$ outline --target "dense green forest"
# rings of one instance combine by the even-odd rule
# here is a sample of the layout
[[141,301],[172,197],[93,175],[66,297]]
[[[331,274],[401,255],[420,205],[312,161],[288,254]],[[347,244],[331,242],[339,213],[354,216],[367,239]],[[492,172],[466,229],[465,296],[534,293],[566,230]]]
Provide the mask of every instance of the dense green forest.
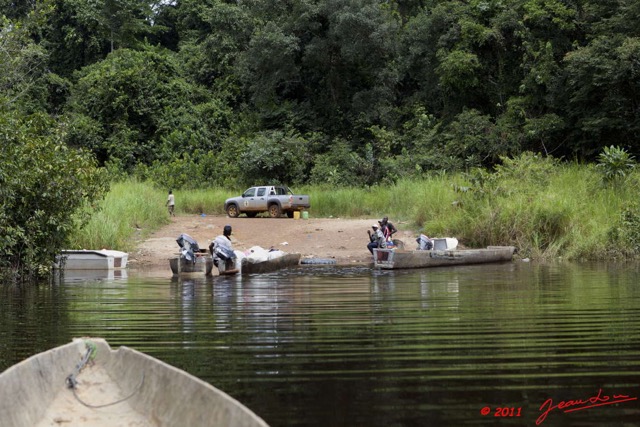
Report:
[[[640,154],[640,3],[636,0],[480,0],[458,1],[426,0],[168,0],[157,2],[126,0],[0,0],[0,219],[12,248],[2,254],[23,259],[34,251],[56,231],[62,236],[84,218],[63,215],[99,200],[107,189],[103,178],[134,177],[176,190],[220,186],[231,189],[264,182],[294,185],[367,186],[424,178],[438,173],[490,168],[526,152],[584,163],[594,162],[605,147],[622,147],[632,160]],[[24,248],[14,249],[27,234],[32,242]],[[59,206],[53,215],[37,206]]]
[[619,145],[637,157],[640,125],[640,3],[635,0],[494,0],[483,1],[375,0],[196,0],[149,2],[126,0],[0,0],[2,32],[0,38],[0,114],[46,114],[54,119],[62,139],[70,147],[86,148],[114,173],[135,174],[175,188],[208,185],[241,186],[261,181],[366,185],[443,170],[452,171],[496,164],[500,156],[531,151],[571,160],[592,161],[605,146]]

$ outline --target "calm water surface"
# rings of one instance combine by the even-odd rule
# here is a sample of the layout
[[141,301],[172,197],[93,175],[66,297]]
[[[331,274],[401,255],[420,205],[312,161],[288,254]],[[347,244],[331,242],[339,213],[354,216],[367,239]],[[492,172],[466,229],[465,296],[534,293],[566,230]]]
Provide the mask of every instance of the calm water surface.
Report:
[[128,272],[126,278],[70,278],[52,286],[0,287],[0,371],[32,354],[65,343],[78,336],[104,336],[112,346],[129,345],[202,378],[246,404],[272,426],[451,426],[468,425],[533,426],[545,410],[565,400],[585,402],[551,410],[541,426],[618,426],[640,424],[640,280],[638,265],[535,265],[523,263],[392,272],[358,268],[310,267],[268,275],[232,278],[173,279],[165,272]]

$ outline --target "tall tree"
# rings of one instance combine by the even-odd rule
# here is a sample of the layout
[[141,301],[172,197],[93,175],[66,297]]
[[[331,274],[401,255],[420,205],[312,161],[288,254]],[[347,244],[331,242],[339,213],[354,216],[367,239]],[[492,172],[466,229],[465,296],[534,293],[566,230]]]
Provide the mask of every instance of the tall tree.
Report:
[[69,111],[74,121],[68,136],[68,142],[73,145],[88,148],[96,153],[101,163],[112,162],[121,165],[124,170],[131,171],[138,164],[150,165],[157,160],[168,160],[198,149],[207,151],[215,148],[228,126],[229,113],[225,104],[214,98],[200,87],[189,83],[182,74],[174,53],[164,49],[147,46],[143,51],[120,49],[109,55],[105,61],[86,67],[78,75],[78,82],[72,89],[69,104]]
[[37,1],[35,0],[0,0],[0,16],[4,15],[7,19],[21,19],[27,17],[30,12],[36,7]]
[[626,38],[619,36],[606,36],[595,39],[587,46],[570,53],[567,57],[565,71],[567,96],[563,102],[572,130],[570,147],[575,153],[593,160],[605,146],[620,145],[629,148],[631,153],[637,156],[640,152],[640,143],[637,138],[640,133],[640,37]]
[[33,40],[30,36],[34,28],[37,28],[45,17],[49,9],[42,7],[34,11],[27,17],[17,20],[12,20],[0,15],[0,110],[18,108],[15,104],[21,104],[21,108],[33,111],[32,101],[40,96],[35,88],[40,85],[46,72],[47,60],[47,53],[44,48]]
[[55,4],[55,12],[50,15],[48,26],[41,31],[45,46],[52,54],[51,69],[61,75],[69,77],[73,71],[105,58],[107,54],[118,48],[136,48],[142,45],[146,36],[162,31],[164,27],[151,25],[153,13],[149,4],[135,0],[53,0]]
[[61,141],[64,127],[42,114],[23,117],[18,112],[0,113],[0,227],[3,231],[3,241],[0,247],[0,270],[10,271],[15,279],[23,279],[47,274],[55,256],[64,248],[70,234],[82,221],[84,208],[102,197],[108,186],[102,171],[96,168],[94,159],[87,151],[70,149]]
[[180,55],[186,71],[196,82],[212,88],[219,93],[227,93],[231,96],[239,96],[239,90],[235,69],[238,58],[246,48],[254,28],[253,20],[241,2],[234,2],[219,0],[186,0],[178,3],[173,14],[175,18],[176,32],[179,38],[179,45]]
[[243,57],[241,73],[257,107],[265,117],[273,117],[271,112],[279,106],[292,111],[296,121],[303,131],[318,130],[335,135],[341,134],[362,136],[370,125],[390,122],[394,103],[397,74],[393,64],[396,53],[397,34],[400,22],[394,10],[375,0],[351,0],[347,1],[327,0],[320,2],[293,2],[287,10],[286,19],[265,22],[254,32],[250,45]]

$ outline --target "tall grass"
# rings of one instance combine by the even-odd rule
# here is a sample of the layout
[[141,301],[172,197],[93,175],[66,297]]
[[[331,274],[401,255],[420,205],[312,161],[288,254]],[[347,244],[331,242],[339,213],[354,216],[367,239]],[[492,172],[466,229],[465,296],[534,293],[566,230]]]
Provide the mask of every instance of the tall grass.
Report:
[[419,181],[411,180],[402,180],[393,185],[383,185],[366,188],[330,188],[319,186],[309,186],[301,187],[299,192],[309,194],[311,199],[311,214],[318,217],[333,217],[360,218],[364,217],[379,218],[386,216],[396,222],[407,222],[414,226],[422,227],[423,225],[438,221],[441,216],[456,199],[456,195],[453,190],[453,183],[452,178],[437,177]]
[[147,233],[169,222],[169,217],[165,206],[167,195],[164,191],[155,188],[149,184],[132,180],[118,183],[114,183],[106,197],[92,215],[90,221],[86,226],[74,233],[70,240],[70,249],[114,249],[128,251],[134,248],[136,244],[136,238],[142,237]]
[[311,215],[318,217],[325,217],[358,218],[379,216],[384,207],[381,203],[377,202],[377,198],[384,197],[389,190],[381,187],[367,189],[347,188],[337,188],[331,189],[320,187],[303,187],[299,190],[309,195],[311,203]]
[[[310,217],[379,218],[386,216],[400,228],[435,236],[456,236],[463,246],[478,247],[490,245],[515,245],[522,255],[538,259],[562,257],[568,259],[603,259],[635,252],[626,248],[614,249],[621,245],[640,246],[640,212],[634,203],[640,187],[640,176],[636,171],[621,185],[611,186],[603,183],[602,176],[596,168],[575,164],[560,164],[524,156],[494,174],[483,174],[481,180],[471,174],[440,175],[418,180],[404,180],[392,185],[363,188],[329,188],[325,186],[303,186],[293,189],[298,193],[311,195]],[[135,180],[114,185],[101,207],[93,216],[88,226],[76,234],[72,243],[75,248],[109,248],[130,250],[138,237],[144,237],[145,232],[152,231],[169,221],[165,206],[166,192]],[[175,191],[177,214],[197,214],[224,215],[224,199],[241,194],[241,190],[205,189],[193,191]],[[634,241],[625,243],[624,234],[635,236]],[[630,220],[620,221],[624,210]]]
[[622,208],[632,201],[637,190],[632,190],[632,185],[622,188],[603,185],[602,177],[594,168],[575,164],[567,164],[554,167],[543,181],[524,175],[518,176],[502,176],[489,188],[489,192],[474,198],[473,193],[466,197],[464,209],[452,213],[447,222],[447,231],[455,232],[463,241],[471,246],[481,246],[495,244],[512,244],[518,247],[522,255],[540,259],[560,257],[570,259],[592,259],[605,258],[612,255],[609,234],[619,220]]
[[218,188],[206,189],[193,190],[186,192],[179,192],[175,194],[176,202],[176,208],[178,213],[202,214],[219,215],[224,214],[224,203],[227,198],[240,195],[241,191],[235,192]]

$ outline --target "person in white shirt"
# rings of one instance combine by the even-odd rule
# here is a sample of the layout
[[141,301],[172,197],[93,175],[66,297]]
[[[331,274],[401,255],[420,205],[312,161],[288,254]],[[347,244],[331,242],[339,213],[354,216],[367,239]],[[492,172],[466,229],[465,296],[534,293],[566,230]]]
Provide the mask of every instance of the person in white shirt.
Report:
[[386,248],[386,239],[383,233],[380,229],[378,224],[373,224],[372,226],[373,230],[373,234],[371,230],[367,230],[369,236],[370,242],[367,246],[369,251],[373,254],[373,248]]
[[170,216],[175,216],[174,210],[175,206],[175,201],[173,193],[172,195],[172,190],[169,190],[168,197],[166,202],[166,206],[168,206],[168,211]]
[[213,258],[214,265],[219,268],[218,269],[221,274],[224,274],[226,271],[235,269],[235,264],[236,256],[234,252],[231,240],[232,228],[230,225],[224,225],[223,234],[216,237],[208,247]]

